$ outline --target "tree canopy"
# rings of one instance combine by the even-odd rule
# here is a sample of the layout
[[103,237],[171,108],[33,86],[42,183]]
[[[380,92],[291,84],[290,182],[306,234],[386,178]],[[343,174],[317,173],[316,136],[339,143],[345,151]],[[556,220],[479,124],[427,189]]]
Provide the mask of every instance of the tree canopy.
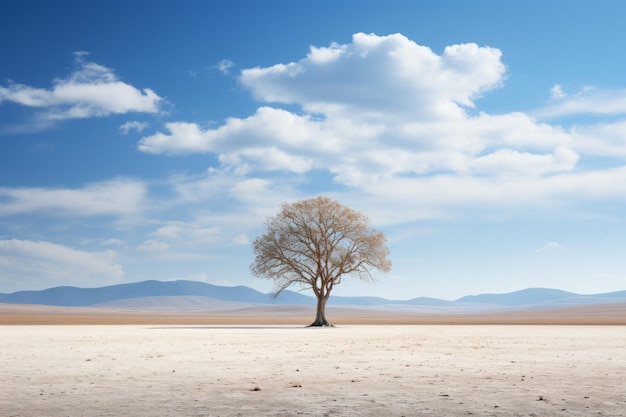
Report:
[[384,234],[371,227],[366,216],[324,196],[288,204],[283,202],[280,212],[266,221],[266,233],[256,238],[253,243],[255,259],[250,269],[255,276],[275,281],[276,295],[295,283],[303,289],[312,289],[318,301],[316,319],[312,326],[329,326],[325,316],[325,305],[334,286],[340,284],[343,276],[352,276],[367,282],[375,281],[372,271],[377,270],[387,273],[391,268],[391,262],[388,258],[389,252]]

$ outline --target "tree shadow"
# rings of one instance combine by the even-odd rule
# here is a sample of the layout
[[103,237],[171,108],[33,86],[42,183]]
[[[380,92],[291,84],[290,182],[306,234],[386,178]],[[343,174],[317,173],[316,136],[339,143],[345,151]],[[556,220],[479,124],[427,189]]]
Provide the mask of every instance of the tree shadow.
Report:
[[203,330],[291,330],[304,329],[311,328],[311,326],[250,326],[244,325],[240,326],[234,325],[224,325],[222,326],[218,325],[216,326],[166,326],[150,327],[149,330],[182,330],[186,329]]

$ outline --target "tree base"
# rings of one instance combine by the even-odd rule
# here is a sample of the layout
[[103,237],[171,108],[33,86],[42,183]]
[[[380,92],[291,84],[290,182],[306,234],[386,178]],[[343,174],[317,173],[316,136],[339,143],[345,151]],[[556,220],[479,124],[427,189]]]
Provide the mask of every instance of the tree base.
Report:
[[319,323],[315,322],[306,327],[335,327],[335,326],[327,322],[325,323]]

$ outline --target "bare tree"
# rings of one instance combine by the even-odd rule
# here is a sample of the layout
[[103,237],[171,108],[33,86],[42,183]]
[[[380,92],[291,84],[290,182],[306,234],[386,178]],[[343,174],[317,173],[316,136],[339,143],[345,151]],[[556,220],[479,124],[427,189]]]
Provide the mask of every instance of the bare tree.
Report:
[[255,276],[274,280],[276,285],[276,296],[294,283],[304,289],[311,288],[317,298],[317,308],[316,319],[310,326],[330,326],[325,316],[326,303],[334,286],[341,283],[343,276],[354,276],[366,282],[374,282],[373,270],[388,272],[391,268],[391,262],[387,257],[389,253],[384,235],[370,226],[367,217],[326,197],[319,197],[289,204],[283,203],[279,214],[268,219],[265,224],[267,232],[253,241],[253,249],[256,257],[250,269]]

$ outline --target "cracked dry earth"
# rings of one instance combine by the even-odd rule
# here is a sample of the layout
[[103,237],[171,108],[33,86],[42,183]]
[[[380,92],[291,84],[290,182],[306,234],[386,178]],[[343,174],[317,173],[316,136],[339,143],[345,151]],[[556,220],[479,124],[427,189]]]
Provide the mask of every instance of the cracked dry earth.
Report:
[[90,326],[0,326],[0,415],[7,416],[406,416],[626,416],[626,326],[441,326],[437,325],[345,326],[330,328],[271,327],[94,325]]

